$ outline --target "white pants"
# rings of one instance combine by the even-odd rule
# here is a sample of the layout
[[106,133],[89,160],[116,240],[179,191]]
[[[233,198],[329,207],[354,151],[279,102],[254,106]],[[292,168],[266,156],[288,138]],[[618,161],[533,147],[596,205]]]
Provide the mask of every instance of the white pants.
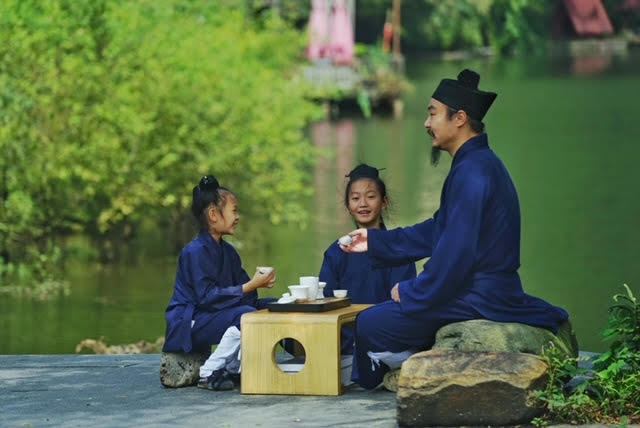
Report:
[[402,363],[406,360],[418,350],[410,349],[398,353],[394,353],[386,351],[382,352],[372,352],[370,351],[366,353],[372,361],[372,369],[375,370],[375,363],[378,367],[382,361],[384,363],[392,370],[393,370],[401,367]]
[[230,372],[235,374],[240,372],[240,358],[241,332],[237,327],[233,326],[227,329],[221,338],[220,342],[215,350],[200,368],[199,373],[200,377],[207,377],[211,375],[214,370],[225,368]]

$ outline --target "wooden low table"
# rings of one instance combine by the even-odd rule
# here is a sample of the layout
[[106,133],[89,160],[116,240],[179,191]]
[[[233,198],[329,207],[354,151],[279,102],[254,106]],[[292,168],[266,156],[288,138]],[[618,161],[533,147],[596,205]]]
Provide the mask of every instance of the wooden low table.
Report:
[[[343,324],[354,322],[358,313],[371,306],[367,304],[355,304],[346,307],[324,312],[272,312],[264,310],[243,314],[241,321],[241,356],[242,369],[241,392],[246,394],[340,395],[342,391],[341,376],[340,334]],[[286,338],[293,338],[303,346],[306,354],[305,364],[300,372],[292,374],[284,373],[276,364],[275,351],[280,342]]]

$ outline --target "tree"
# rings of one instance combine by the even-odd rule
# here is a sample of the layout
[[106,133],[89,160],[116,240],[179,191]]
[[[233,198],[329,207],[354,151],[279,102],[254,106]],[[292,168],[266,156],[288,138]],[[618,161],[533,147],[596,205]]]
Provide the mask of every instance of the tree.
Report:
[[213,2],[205,0],[117,0],[4,0],[0,5],[0,151],[0,276],[20,265],[33,265],[42,254],[55,254],[55,237],[76,233],[88,233],[97,238],[120,236],[148,220],[161,224],[176,218],[189,208],[192,188],[203,174],[212,172],[239,195],[245,207],[258,207],[272,221],[306,221],[299,197],[310,192],[307,174],[313,151],[303,135],[303,126],[317,113],[316,107],[304,99],[303,88],[293,72],[305,42],[298,32],[271,13],[254,19],[240,1]]

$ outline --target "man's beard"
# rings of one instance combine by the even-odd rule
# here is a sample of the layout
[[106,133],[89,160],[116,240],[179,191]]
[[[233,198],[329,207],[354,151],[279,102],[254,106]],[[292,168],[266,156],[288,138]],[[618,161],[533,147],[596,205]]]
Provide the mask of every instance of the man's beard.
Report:
[[435,146],[432,146],[431,151],[431,163],[434,167],[438,165],[440,158],[442,152],[441,149]]

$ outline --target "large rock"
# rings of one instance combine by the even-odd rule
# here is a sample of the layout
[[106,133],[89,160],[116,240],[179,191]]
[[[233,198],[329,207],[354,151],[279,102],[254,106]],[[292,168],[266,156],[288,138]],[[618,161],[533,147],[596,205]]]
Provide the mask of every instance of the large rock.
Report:
[[[579,352],[577,339],[570,322],[566,321],[560,326],[556,336],[547,329],[516,323],[503,323],[486,320],[471,320],[447,325],[438,330],[432,350],[454,350],[476,352],[517,352],[538,355],[552,343],[568,356],[577,357]],[[399,369],[390,372],[385,375],[383,383],[385,388],[391,391],[397,391],[397,381],[399,377]]]
[[497,353],[467,352],[448,350],[430,350],[413,355],[403,364],[398,382],[397,403],[397,414],[399,426],[463,426],[512,425],[526,423],[543,411],[536,404],[533,391],[545,387],[547,366],[539,357],[530,354],[501,352]]
[[579,352],[577,340],[569,320],[561,325],[556,336],[547,329],[516,323],[503,323],[486,320],[471,320],[447,325],[438,330],[433,349],[444,349],[466,351],[499,352],[519,352],[537,355],[541,355],[544,349],[549,348],[549,342],[569,356],[577,357]]
[[161,362],[160,375],[161,383],[166,387],[181,387],[195,385],[199,378],[199,372],[200,366],[208,359],[209,354],[199,353],[163,353]]

